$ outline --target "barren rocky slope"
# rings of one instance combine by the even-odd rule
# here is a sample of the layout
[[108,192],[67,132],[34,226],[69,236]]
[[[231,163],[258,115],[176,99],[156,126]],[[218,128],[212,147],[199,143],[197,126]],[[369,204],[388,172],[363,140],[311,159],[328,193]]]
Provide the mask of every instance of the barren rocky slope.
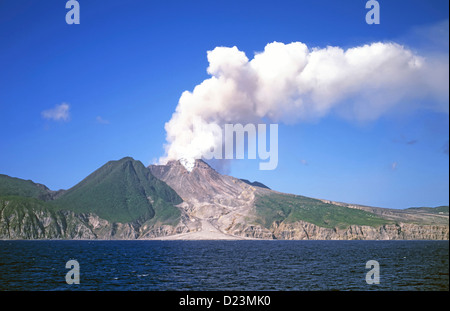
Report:
[[234,177],[219,174],[203,161],[197,160],[193,168],[190,172],[178,161],[172,161],[165,165],[156,165],[148,166],[153,175],[165,182],[177,192],[184,202],[179,205],[185,215],[190,218],[192,222],[197,224],[196,230],[202,230],[201,222],[207,222],[225,234],[231,233],[239,226],[246,223],[251,214],[254,204],[256,188]]
[[[204,231],[205,223],[216,230],[215,237],[219,231],[223,234],[222,238],[232,237],[274,239],[435,239],[440,240],[449,238],[448,213],[444,214],[423,213],[411,210],[395,210],[362,206],[314,199],[276,192],[267,188],[252,186],[242,180],[229,176],[219,174],[203,161],[197,159],[194,166],[189,172],[179,161],[172,161],[165,165],[148,166],[152,174],[164,181],[177,192],[184,201],[180,206],[184,214],[196,224],[194,238]],[[171,237],[189,239],[189,234]],[[203,237],[207,239],[208,233],[204,232]]]

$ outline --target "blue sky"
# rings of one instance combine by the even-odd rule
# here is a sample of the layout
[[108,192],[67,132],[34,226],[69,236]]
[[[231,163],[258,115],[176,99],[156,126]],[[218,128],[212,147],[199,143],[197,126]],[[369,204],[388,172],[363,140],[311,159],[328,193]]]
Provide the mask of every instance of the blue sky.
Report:
[[[26,1],[0,0],[0,173],[45,184],[53,190],[71,187],[109,160],[131,156],[147,165],[164,154],[165,133],[164,124],[169,121],[183,91],[190,91],[208,77],[206,52],[218,46],[236,46],[250,58],[269,43],[275,41],[286,43],[301,41],[312,47],[340,46],[344,49],[374,42],[398,42],[419,53],[435,48],[448,53],[448,45],[438,46],[423,36],[423,30],[448,20],[449,1],[380,1],[381,21],[380,25],[366,25],[365,20],[365,1],[284,1],[120,1],[80,0],[80,25],[66,25],[65,20],[65,1]],[[444,205],[449,203],[448,113],[425,108],[383,115],[375,120],[364,122],[349,121],[336,114],[330,114],[318,120],[279,126],[279,164],[275,171],[258,171],[258,161],[235,161],[227,173],[237,177],[261,181],[275,190],[326,199],[392,208]],[[65,119],[45,118],[45,112],[63,103],[69,106]]]

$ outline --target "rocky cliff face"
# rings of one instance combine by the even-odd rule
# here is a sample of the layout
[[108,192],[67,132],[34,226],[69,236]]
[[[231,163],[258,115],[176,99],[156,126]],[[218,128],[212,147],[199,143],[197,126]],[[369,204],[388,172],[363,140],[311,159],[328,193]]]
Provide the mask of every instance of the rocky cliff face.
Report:
[[53,211],[46,209],[20,209],[16,208],[8,210],[8,201],[3,200],[1,203],[0,218],[0,239],[140,239],[153,238],[177,234],[189,231],[189,229],[181,222],[176,226],[146,223],[141,224],[137,222],[131,223],[114,223],[101,218],[94,214],[90,213],[75,213],[71,211]]
[[183,214],[192,222],[198,224],[194,231],[202,230],[202,224],[208,224],[225,234],[232,234],[235,226],[239,224],[243,224],[247,223],[247,219],[251,218],[251,213],[254,203],[256,187],[250,185],[236,178],[220,174],[213,169],[206,163],[200,160],[196,160],[188,169],[178,161],[171,161],[165,165],[151,165],[149,168],[152,174],[166,183],[177,192],[184,202],[179,205]]
[[421,225],[404,223],[390,224],[377,227],[352,225],[345,229],[333,228],[323,228],[307,222],[300,221],[292,224],[280,224],[274,223],[272,228],[275,239],[300,240],[449,240],[449,227],[444,225]]
[[171,161],[166,165],[152,165],[148,167],[152,174],[166,183],[177,192],[178,195],[186,202],[192,202],[215,203],[227,206],[234,207],[247,203],[247,198],[241,197],[242,192],[251,187],[239,179],[229,176],[223,175],[214,170],[206,163],[200,160],[195,160],[190,171],[182,164],[178,161]]
[[294,223],[274,223],[270,229],[265,228],[257,225],[250,225],[239,228],[235,228],[231,234],[247,238],[268,239],[291,240],[449,240],[449,227],[444,225],[422,225],[403,223],[393,224],[389,224],[377,227],[352,225],[345,229],[333,228],[325,228],[303,221],[299,221]]
[[[189,227],[181,222],[177,226],[163,225],[148,226],[148,224],[112,223],[93,214],[78,214],[68,211],[53,212],[49,211],[29,211],[24,214],[14,213],[7,217],[0,213],[0,239],[127,239],[151,239],[165,237],[192,232],[197,232],[200,227],[192,225]],[[238,237],[258,239],[304,240],[449,240],[449,227],[444,225],[422,225],[403,223],[383,225],[379,227],[359,226],[354,225],[344,229],[321,227],[302,221],[289,224],[275,222],[269,230],[259,225],[237,223],[227,233]]]
[[[77,214],[70,211],[28,210],[24,212],[17,210],[7,216],[0,211],[0,239],[134,239],[149,239],[167,237],[201,230],[200,224],[186,219],[175,226],[161,224],[113,223],[103,219],[94,214]],[[299,221],[294,223],[274,222],[270,228],[265,228],[259,225],[236,222],[227,228],[220,230],[228,234],[242,238],[265,239],[298,240],[449,240],[449,227],[445,225],[422,225],[406,223],[389,224],[377,227],[352,225],[345,229],[333,228],[325,228],[303,221]],[[214,227],[223,227],[217,222],[213,222]]]

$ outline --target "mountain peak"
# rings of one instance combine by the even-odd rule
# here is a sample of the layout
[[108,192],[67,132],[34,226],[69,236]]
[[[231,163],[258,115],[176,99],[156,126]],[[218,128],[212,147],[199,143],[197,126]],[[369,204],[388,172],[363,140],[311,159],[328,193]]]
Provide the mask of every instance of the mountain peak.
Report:
[[190,173],[196,168],[205,169],[209,169],[215,171],[212,167],[211,167],[204,161],[200,159],[192,159],[182,158],[178,160],[172,160],[168,161],[165,165],[156,165],[158,166],[163,166],[170,167],[181,166],[187,171]]
[[75,186],[68,190],[55,201],[56,202],[67,207],[73,211],[84,213],[91,212],[96,214],[100,217],[109,221],[123,223],[137,221],[146,221],[158,216],[158,211],[162,210],[165,215],[172,214],[179,217],[179,210],[173,206],[182,202],[181,198],[170,188],[164,183],[153,176],[149,170],[139,161],[137,161],[130,157],[126,157],[116,161],[110,161],[92,173]]
[[182,158],[178,161],[186,168],[187,171],[191,172],[195,166],[195,164],[196,160],[192,158]]
[[165,182],[171,187],[184,199],[194,199],[200,202],[211,202],[225,197],[231,201],[240,195],[243,190],[241,185],[236,178],[228,176],[222,175],[209,166],[207,163],[200,159],[195,159],[193,165],[191,162],[187,169],[181,160],[173,160],[164,165],[151,165],[148,167],[153,175]]
[[118,162],[122,162],[135,161],[134,158],[130,157],[131,156],[128,156],[124,157],[122,159],[118,160]]

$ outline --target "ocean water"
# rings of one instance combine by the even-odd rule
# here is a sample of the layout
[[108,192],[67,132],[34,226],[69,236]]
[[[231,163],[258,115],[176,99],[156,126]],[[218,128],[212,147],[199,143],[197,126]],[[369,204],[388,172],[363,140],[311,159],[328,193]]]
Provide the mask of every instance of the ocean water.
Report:
[[[392,291],[449,291],[449,241],[443,241],[0,241],[0,290],[43,290],[58,291],[62,290],[139,291],[183,290],[196,291],[314,291],[319,290]],[[70,269],[66,269],[66,262],[73,259],[77,260],[80,267],[80,284],[67,284],[65,278]],[[372,269],[365,266],[368,260],[376,260],[379,264],[379,284],[366,284],[366,274]]]

